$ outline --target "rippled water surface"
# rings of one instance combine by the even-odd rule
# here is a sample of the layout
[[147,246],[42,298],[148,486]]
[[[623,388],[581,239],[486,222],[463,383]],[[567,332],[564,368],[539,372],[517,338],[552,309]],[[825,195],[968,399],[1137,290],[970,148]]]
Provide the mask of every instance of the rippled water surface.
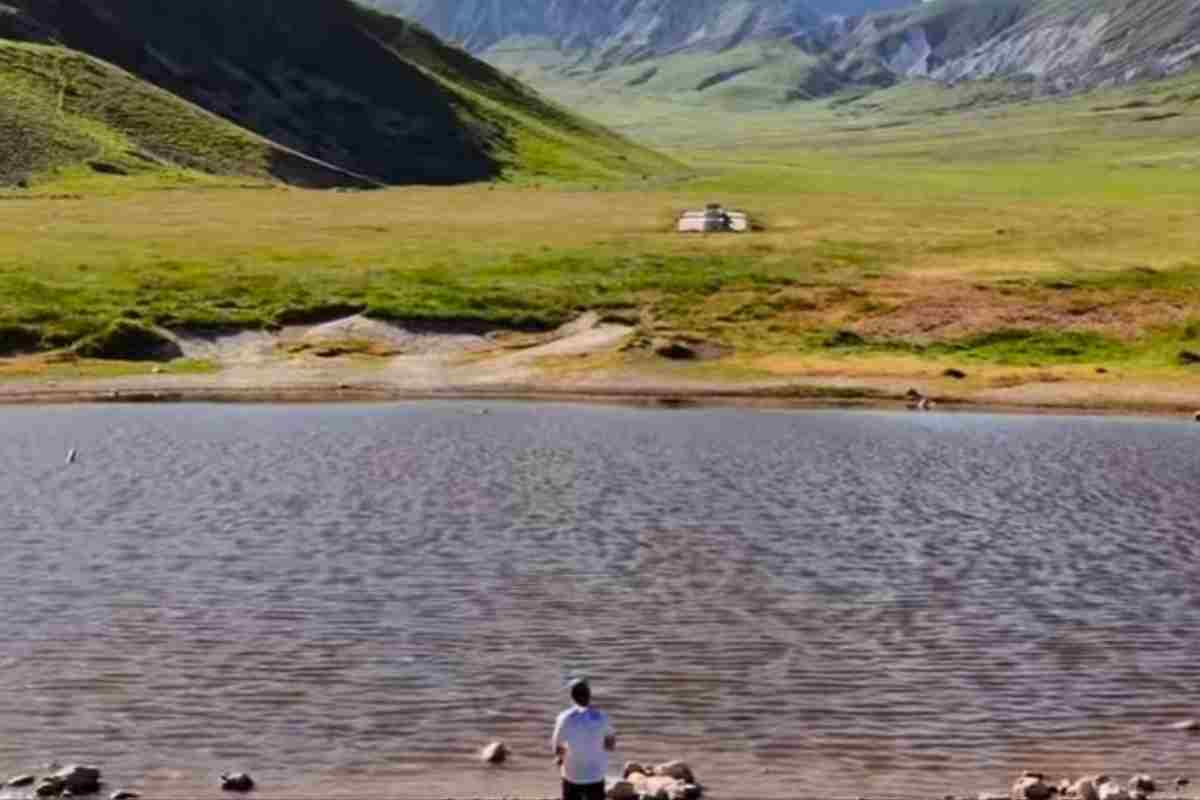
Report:
[[[444,404],[380,406],[264,407],[214,406],[36,408],[0,410],[0,770],[26,771],[54,757],[100,762],[114,781],[174,797],[213,797],[212,776],[230,768],[254,771],[266,797],[550,796],[557,790],[546,743],[568,676],[587,672],[622,736],[616,760],[686,757],[717,797],[937,796],[1000,788],[1019,770],[1186,773],[1200,755],[1200,739],[1164,730],[1165,723],[1200,712],[1200,428],[1169,422],[1071,418],[510,405]],[[503,770],[481,768],[471,753],[494,737],[508,741],[516,756]]]

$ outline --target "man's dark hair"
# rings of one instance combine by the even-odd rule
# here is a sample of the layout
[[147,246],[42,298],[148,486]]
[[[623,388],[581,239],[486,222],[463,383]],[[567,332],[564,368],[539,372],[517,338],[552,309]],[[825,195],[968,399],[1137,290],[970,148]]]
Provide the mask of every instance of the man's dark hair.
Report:
[[591,693],[590,687],[586,681],[580,680],[572,684],[571,689],[571,697],[581,708],[590,705]]

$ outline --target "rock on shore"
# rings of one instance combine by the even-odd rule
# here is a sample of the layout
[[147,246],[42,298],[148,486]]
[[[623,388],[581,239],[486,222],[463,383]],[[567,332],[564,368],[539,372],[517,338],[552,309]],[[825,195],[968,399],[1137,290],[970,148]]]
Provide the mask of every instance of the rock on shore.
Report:
[[[1133,775],[1125,785],[1105,774],[1071,779],[1064,779],[1056,785],[1049,784],[1042,773],[1025,772],[1016,779],[1010,790],[1009,800],[1049,800],[1056,797],[1066,800],[1146,800],[1158,790],[1158,785],[1151,776],[1144,774]],[[1176,780],[1177,789],[1188,783],[1185,777]]]
[[237,792],[249,792],[255,788],[255,782],[248,773],[233,773],[231,774],[225,774],[221,776],[221,788],[226,791]]
[[672,761],[648,768],[636,762],[628,762],[624,767],[622,780],[613,782],[607,789],[606,797],[610,800],[694,800],[702,795],[703,789],[696,781],[694,773],[685,761]]
[[101,773],[99,769],[91,766],[73,765],[61,769],[41,779],[33,790],[36,797],[58,797],[68,795],[81,795],[94,794],[100,790],[100,781]]
[[509,755],[509,750],[503,741],[494,741],[483,748],[480,753],[480,758],[483,762],[496,765],[503,764],[507,759]]

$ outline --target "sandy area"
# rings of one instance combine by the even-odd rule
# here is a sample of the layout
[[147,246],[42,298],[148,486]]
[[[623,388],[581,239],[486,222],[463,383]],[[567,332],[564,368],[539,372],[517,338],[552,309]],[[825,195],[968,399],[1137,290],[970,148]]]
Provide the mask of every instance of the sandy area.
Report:
[[723,372],[628,349],[635,329],[588,314],[566,326],[545,334],[466,330],[437,325],[403,326],[356,316],[312,326],[292,326],[276,332],[175,333],[186,358],[211,361],[218,369],[204,374],[156,374],[149,364],[145,373],[120,377],[8,378],[0,381],[0,403],[203,401],[311,401],[378,400],[430,397],[484,397],[594,399],[672,403],[688,402],[907,407],[906,392],[913,386],[936,400],[940,409],[982,408],[1109,413],[1148,413],[1193,416],[1200,407],[1200,382],[1127,376],[1083,377],[1081,373],[958,382],[943,378],[928,366],[873,374],[851,364],[818,367],[784,356],[758,358],[751,373]]

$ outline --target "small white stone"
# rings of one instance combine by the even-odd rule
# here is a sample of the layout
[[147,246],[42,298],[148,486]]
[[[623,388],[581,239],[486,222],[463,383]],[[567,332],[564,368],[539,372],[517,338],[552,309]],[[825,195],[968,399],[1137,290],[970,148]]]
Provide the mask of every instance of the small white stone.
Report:
[[1099,800],[1131,800],[1131,796],[1127,790],[1114,781],[1107,781],[1098,788]]
[[503,763],[507,760],[509,753],[507,746],[501,741],[494,741],[485,746],[480,752],[480,759],[486,763],[498,765]]

